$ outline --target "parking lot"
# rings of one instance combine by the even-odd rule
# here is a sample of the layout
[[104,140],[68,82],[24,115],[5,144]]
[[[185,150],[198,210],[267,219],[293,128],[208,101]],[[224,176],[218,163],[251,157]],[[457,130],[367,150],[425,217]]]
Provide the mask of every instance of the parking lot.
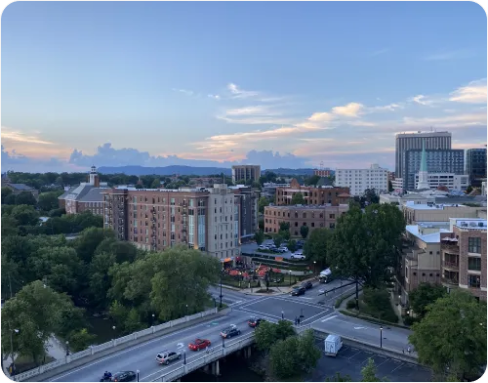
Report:
[[[378,377],[385,378],[391,382],[423,382],[432,381],[432,375],[431,371],[424,367],[413,363],[409,363],[379,354],[344,345],[336,357],[327,357],[323,354],[317,366],[311,374],[306,377],[305,381],[314,382],[326,381],[327,377],[332,379],[337,372],[343,375],[349,375],[353,381],[362,381],[361,370],[366,364],[369,358],[373,358],[375,362]],[[323,353],[324,347],[323,341],[317,341],[317,345]]]
[[[292,253],[291,252],[281,253],[262,252],[258,250],[258,246],[255,242],[253,243],[243,244],[241,247],[241,251],[244,253],[257,253],[264,254],[272,256],[281,257],[286,259],[290,259]],[[272,245],[274,241],[270,240],[263,241],[263,245]]]
[[292,299],[276,297],[270,297],[257,302],[246,304],[239,307],[242,310],[254,313],[257,315],[267,316],[277,319],[281,319],[282,311],[286,319],[294,321],[295,317],[302,315],[301,323],[307,323],[330,313],[334,310],[329,307],[323,307],[313,304],[301,301],[297,299]]

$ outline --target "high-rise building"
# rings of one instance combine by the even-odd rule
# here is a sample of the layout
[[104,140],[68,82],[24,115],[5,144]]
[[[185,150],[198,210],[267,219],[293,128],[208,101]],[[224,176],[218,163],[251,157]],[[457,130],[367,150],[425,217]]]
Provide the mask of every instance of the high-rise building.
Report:
[[376,164],[372,164],[369,169],[336,169],[335,178],[335,185],[338,187],[349,187],[351,196],[359,196],[363,195],[366,189],[374,189],[377,194],[388,192],[388,186],[389,170],[380,167]]
[[451,149],[451,132],[419,132],[413,132],[397,133],[396,136],[395,169],[395,174],[398,178],[402,177],[403,171],[403,155],[407,150],[416,149],[420,150],[422,147],[422,142],[425,142],[425,150],[434,149]]
[[[460,175],[464,174],[464,150],[460,149],[440,149],[436,150],[425,150],[425,160],[427,168],[427,172],[430,174],[435,173],[451,173]],[[422,161],[422,149],[412,149],[406,151],[403,153],[402,172],[401,178],[403,183],[403,191],[411,190],[415,190],[415,176],[419,173]]]
[[229,187],[234,193],[236,200],[236,205],[239,205],[240,227],[240,234],[241,240],[250,240],[259,229],[258,211],[258,202],[260,194],[258,189],[248,186],[233,186]]
[[427,160],[425,150],[425,144],[423,141],[422,145],[422,149],[420,167],[418,174],[418,182],[416,186],[416,189],[420,190],[425,189],[429,189],[428,174]]
[[469,176],[471,185],[473,186],[480,187],[482,181],[486,178],[487,172],[487,148],[477,148],[475,149],[468,149],[466,152],[466,172]]
[[245,182],[250,181],[254,182],[254,181],[258,182],[261,175],[261,169],[259,165],[233,165],[232,168],[232,182],[235,184],[240,181],[244,181]]

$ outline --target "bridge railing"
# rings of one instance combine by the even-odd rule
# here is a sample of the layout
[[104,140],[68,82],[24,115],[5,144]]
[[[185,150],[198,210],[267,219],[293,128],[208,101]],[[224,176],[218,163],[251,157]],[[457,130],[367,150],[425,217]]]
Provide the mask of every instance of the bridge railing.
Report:
[[205,354],[199,358],[193,359],[186,364],[179,367],[171,371],[163,373],[158,377],[152,380],[152,382],[160,381],[165,382],[171,382],[210,363],[218,360],[225,356],[251,344],[254,342],[254,332],[233,341],[229,341],[225,342],[225,348],[223,345],[215,346],[211,346]]
[[22,381],[41,374],[52,369],[62,365],[67,364],[84,357],[90,356],[105,350],[150,334],[158,332],[164,329],[170,328],[179,324],[187,322],[195,319],[204,317],[218,313],[217,307],[209,310],[181,318],[142,330],[128,335],[99,345],[91,346],[87,349],[67,356],[66,357],[13,376],[12,379],[16,381]]

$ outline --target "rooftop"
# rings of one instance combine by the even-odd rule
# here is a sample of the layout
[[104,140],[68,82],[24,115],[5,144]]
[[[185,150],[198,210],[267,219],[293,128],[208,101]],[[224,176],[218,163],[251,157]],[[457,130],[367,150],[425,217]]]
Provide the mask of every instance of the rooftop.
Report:
[[264,208],[271,208],[281,210],[287,210],[291,209],[298,210],[304,210],[323,209],[329,207],[348,207],[348,204],[343,204],[335,205],[329,204],[326,204],[322,205],[278,205],[280,206],[274,205],[270,205]]
[[466,207],[465,205],[457,204],[442,204],[426,203],[428,204],[420,203],[415,203],[415,201],[406,201],[405,206],[416,210],[443,210],[447,207]]
[[440,243],[440,233],[445,233],[449,232],[449,225],[446,223],[442,224],[436,223],[424,223],[416,225],[406,225],[406,231],[426,243]]
[[487,228],[487,220],[485,219],[469,219],[455,218],[451,218],[450,221],[451,226],[455,226],[461,229],[466,230],[466,229],[473,230],[486,230]]
[[27,185],[23,184],[15,184],[11,183],[7,185],[15,189],[19,190],[30,191],[35,189]]

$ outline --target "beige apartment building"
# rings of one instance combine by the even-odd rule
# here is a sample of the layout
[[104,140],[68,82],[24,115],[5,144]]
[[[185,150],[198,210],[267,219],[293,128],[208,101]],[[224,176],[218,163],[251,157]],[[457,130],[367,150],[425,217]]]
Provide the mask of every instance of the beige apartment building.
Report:
[[298,205],[290,206],[267,206],[264,210],[264,227],[265,233],[278,233],[280,228],[280,223],[285,222],[290,224],[290,233],[292,237],[300,237],[300,230],[301,226],[305,226],[309,227],[309,235],[314,229],[321,228],[325,228],[334,229],[338,218],[348,211],[348,205],[343,204],[338,206],[326,205],[312,205],[302,206]]
[[408,306],[409,298],[409,293],[416,288],[421,283],[441,283],[441,266],[440,243],[440,235],[449,231],[449,222],[424,222],[414,225],[407,225],[405,234],[404,243],[401,254],[401,264],[397,271],[396,279],[399,290],[399,296],[402,307]]
[[291,205],[293,196],[298,193],[302,194],[307,205],[323,205],[330,204],[334,206],[337,206],[341,204],[347,204],[350,198],[349,189],[348,187],[336,187],[328,186],[318,187],[304,186],[300,185],[296,179],[292,179],[289,187],[276,187],[275,200],[276,205]]
[[487,223],[486,219],[453,218],[450,221],[450,228],[448,233],[441,234],[441,252],[442,282],[445,287],[449,289],[456,288],[461,288],[471,292],[478,299],[486,300],[487,298],[487,230]]
[[472,207],[459,204],[451,204],[417,203],[413,201],[407,201],[402,207],[403,213],[407,224],[415,224],[421,222],[449,222],[449,218],[477,218],[480,213],[479,212],[486,209],[486,207]]
[[240,239],[235,240],[235,231],[239,226],[239,216],[234,214],[240,210],[237,204],[240,199],[235,199],[233,191],[222,185],[215,185],[216,189],[198,189],[182,188],[177,190],[161,189],[146,189],[122,188],[110,189],[104,192],[105,215],[104,226],[115,230],[119,239],[133,242],[139,249],[161,251],[179,245],[183,245],[206,252],[215,256],[223,262],[232,261],[240,252]]
[[258,182],[261,175],[261,167],[258,165],[233,165],[232,168],[232,182],[235,184],[240,181],[254,181]]

